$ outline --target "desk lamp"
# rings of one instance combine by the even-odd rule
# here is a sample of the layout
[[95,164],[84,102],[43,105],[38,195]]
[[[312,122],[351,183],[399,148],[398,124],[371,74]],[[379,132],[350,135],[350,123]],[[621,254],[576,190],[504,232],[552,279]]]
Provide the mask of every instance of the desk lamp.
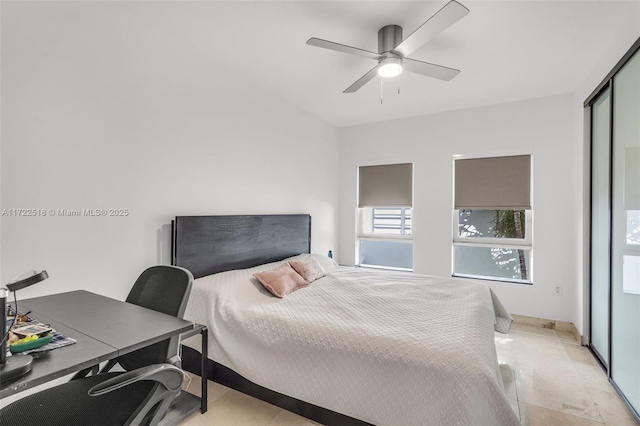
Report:
[[[29,355],[12,356],[7,359],[7,343],[9,332],[7,329],[7,307],[6,300],[9,292],[14,292],[15,298],[15,291],[28,287],[48,278],[48,273],[44,270],[40,272],[32,271],[25,278],[19,277],[10,283],[6,285],[6,288],[0,288],[0,381],[7,381],[19,376],[23,375],[31,371],[33,358]],[[16,304],[16,319],[18,313]]]

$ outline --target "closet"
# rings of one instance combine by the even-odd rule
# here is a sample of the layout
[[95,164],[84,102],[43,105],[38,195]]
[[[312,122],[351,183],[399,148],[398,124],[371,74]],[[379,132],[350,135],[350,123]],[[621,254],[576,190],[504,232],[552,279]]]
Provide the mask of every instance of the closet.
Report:
[[590,119],[591,151],[590,250],[590,305],[589,346],[605,368],[612,384],[638,416],[640,412],[640,41],[639,39],[585,103]]

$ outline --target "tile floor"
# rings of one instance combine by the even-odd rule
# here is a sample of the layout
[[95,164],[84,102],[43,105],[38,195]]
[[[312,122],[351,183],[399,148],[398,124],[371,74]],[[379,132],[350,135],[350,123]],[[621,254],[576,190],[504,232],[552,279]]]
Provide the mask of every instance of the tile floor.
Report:
[[[519,415],[523,425],[565,425],[569,426],[588,425],[637,426],[636,422],[606,379],[605,375],[587,349],[579,345],[570,333],[515,323],[508,335],[496,333],[495,341],[506,393],[514,409]],[[213,382],[208,382],[209,408],[206,414],[195,413],[179,425],[184,426],[211,425],[268,425],[301,426],[318,425],[316,423],[264,402],[240,393]],[[188,391],[199,395],[200,382],[197,376],[192,378]]]

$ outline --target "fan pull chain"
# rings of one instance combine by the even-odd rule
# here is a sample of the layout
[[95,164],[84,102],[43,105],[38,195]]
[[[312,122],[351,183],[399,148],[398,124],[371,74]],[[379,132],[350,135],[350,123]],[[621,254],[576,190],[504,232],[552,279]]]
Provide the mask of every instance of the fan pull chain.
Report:
[[401,72],[399,75],[398,73],[397,80],[397,93],[399,96],[400,92],[400,78]]
[[380,104],[383,104],[383,84],[384,78],[381,77],[380,80]]

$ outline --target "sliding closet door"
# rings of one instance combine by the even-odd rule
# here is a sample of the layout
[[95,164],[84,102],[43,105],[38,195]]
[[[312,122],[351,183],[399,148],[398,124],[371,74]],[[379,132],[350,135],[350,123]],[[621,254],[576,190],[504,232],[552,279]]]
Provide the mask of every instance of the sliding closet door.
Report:
[[609,340],[609,329],[610,247],[609,243],[610,227],[610,121],[611,103],[610,89],[608,88],[592,103],[592,139],[591,168],[592,172],[591,183],[591,294],[591,347],[596,353],[604,364],[608,364]]
[[614,77],[613,98],[612,192],[612,199],[611,282],[612,309],[611,344],[611,378],[637,412],[640,412],[640,53],[638,51]]

